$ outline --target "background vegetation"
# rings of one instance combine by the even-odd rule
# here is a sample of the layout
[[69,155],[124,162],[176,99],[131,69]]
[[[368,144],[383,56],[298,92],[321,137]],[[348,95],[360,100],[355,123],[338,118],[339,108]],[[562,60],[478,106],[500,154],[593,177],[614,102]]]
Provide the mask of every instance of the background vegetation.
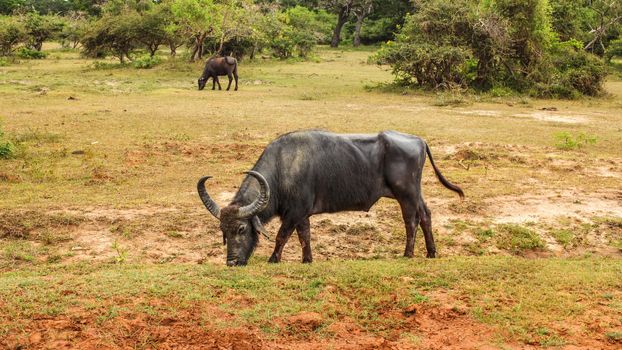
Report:
[[279,58],[308,58],[317,44],[329,44],[335,48],[344,40],[352,45],[385,43],[373,60],[392,65],[398,84],[434,89],[467,89],[500,93],[511,91],[542,97],[576,98],[583,95],[596,96],[602,94],[602,85],[607,73],[607,64],[622,52],[622,45],[619,38],[622,19],[622,3],[610,0],[412,0],[303,0],[299,1],[239,0],[103,0],[95,2],[55,0],[41,1],[13,0],[2,3],[0,12],[0,55],[34,59],[46,57],[40,51],[45,40],[58,39],[67,47],[81,47],[85,56],[99,58],[111,55],[123,62],[143,58],[137,67],[151,67],[160,61],[145,59],[145,55],[154,56],[160,47],[167,47],[170,55],[175,56],[179,47],[188,46],[187,59],[200,60],[206,55],[233,55],[240,59],[267,53]]

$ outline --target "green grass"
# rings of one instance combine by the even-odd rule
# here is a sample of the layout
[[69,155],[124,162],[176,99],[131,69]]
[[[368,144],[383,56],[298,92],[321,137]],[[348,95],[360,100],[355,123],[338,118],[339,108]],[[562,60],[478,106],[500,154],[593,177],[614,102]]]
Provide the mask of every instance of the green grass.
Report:
[[570,244],[573,240],[575,236],[575,235],[571,230],[567,230],[564,229],[560,230],[555,230],[551,232],[551,234],[555,239],[560,244],[565,247],[569,246]]
[[[0,277],[0,321],[11,320],[16,330],[28,323],[33,314],[62,315],[76,309],[87,310],[96,316],[99,323],[110,322],[125,314],[142,313],[152,300],[161,300],[157,316],[165,319],[168,314],[199,304],[216,305],[221,311],[235,315],[233,319],[221,321],[221,326],[247,325],[268,330],[273,320],[293,315],[301,311],[313,311],[321,314],[325,324],[350,317],[362,328],[373,334],[385,335],[400,323],[401,319],[384,319],[381,314],[385,309],[400,310],[409,305],[422,303],[450,307],[445,299],[436,299],[439,293],[462,299],[475,317],[492,327],[508,341],[519,339],[537,339],[544,345],[562,345],[555,332],[564,322],[581,323],[590,308],[597,307],[603,312],[614,311],[599,304],[601,295],[609,293],[611,299],[620,301],[622,282],[619,278],[622,269],[618,260],[597,258],[574,260],[552,259],[532,260],[507,257],[489,257],[471,258],[458,257],[436,260],[347,261],[339,263],[293,264],[269,265],[255,258],[249,267],[235,269],[211,265],[113,265],[97,264],[51,265],[5,272]],[[135,303],[131,300],[138,297],[144,301]]]
[[[528,106],[511,100],[484,102],[467,96],[440,94],[438,98],[448,103],[436,104],[437,96],[423,93],[407,95],[364,89],[364,85],[390,82],[392,78],[389,69],[365,63],[371,49],[335,51],[320,47],[317,62],[286,63],[278,60],[246,60],[240,64],[240,92],[196,91],[196,80],[202,69],[202,62],[188,63],[180,59],[166,60],[154,68],[142,70],[112,66],[107,69],[94,69],[92,60],[82,59],[75,50],[58,52],[59,60],[33,60],[1,68],[0,92],[3,126],[8,137],[24,139],[24,155],[0,164],[0,172],[20,179],[2,187],[7,195],[0,207],[88,205],[195,205],[194,198],[185,195],[188,184],[206,173],[219,175],[218,186],[230,188],[238,181],[236,175],[250,167],[265,145],[277,135],[296,129],[323,128],[339,132],[375,132],[388,128],[425,136],[434,153],[437,146],[476,142],[509,156],[499,143],[527,147],[526,163],[506,163],[504,158],[475,162],[468,171],[455,161],[438,160],[446,176],[459,183],[469,185],[469,197],[511,194],[521,190],[505,184],[516,179],[532,177],[553,189],[574,186],[594,190],[599,186],[617,187],[620,181],[614,178],[604,178],[597,184],[583,174],[562,174],[552,183],[549,176],[534,171],[556,141],[551,136],[563,131],[578,135],[597,135],[599,142],[563,156],[583,163],[594,157],[615,157],[622,146],[617,130],[622,82],[610,81],[606,88],[616,97],[606,100],[559,101],[533,100]],[[588,116],[588,125],[563,124],[516,116],[537,112],[541,106],[555,105],[561,114]],[[248,148],[239,155],[225,152],[231,144],[244,145]],[[430,186],[429,195],[450,196],[438,186]],[[477,182],[484,173],[492,181]],[[35,195],[45,190],[48,196],[41,198]]]
[[499,227],[502,234],[497,239],[497,244],[499,248],[510,250],[516,253],[532,250],[539,250],[544,248],[544,243],[539,235],[531,229],[515,224],[506,224]]

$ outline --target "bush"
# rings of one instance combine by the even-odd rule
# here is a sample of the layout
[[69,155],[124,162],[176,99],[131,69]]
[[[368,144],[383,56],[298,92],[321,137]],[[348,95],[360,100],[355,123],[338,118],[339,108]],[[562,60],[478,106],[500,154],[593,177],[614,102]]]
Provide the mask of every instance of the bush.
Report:
[[[591,96],[596,96],[602,93],[603,84],[607,74],[606,66],[601,59],[591,54],[584,51],[581,47],[581,43],[575,42],[565,42],[553,46],[551,53],[553,64],[557,73],[554,77],[554,83],[576,94]],[[572,96],[554,96],[552,97],[570,97]]]
[[14,157],[16,152],[16,148],[14,144],[10,141],[5,139],[5,135],[2,129],[2,125],[0,123],[0,159],[9,159]]
[[153,67],[161,63],[161,59],[157,56],[144,55],[136,59],[132,62],[132,66],[135,68],[140,69],[148,69]]
[[616,39],[618,40],[613,40],[610,42],[605,55],[605,58],[607,62],[611,62],[612,58],[617,57],[622,57],[622,39]]
[[452,89],[457,86],[470,88],[481,91],[491,91],[492,95],[509,95],[513,92],[528,93],[540,97],[576,98],[583,95],[594,96],[601,94],[607,68],[599,58],[584,51],[582,43],[575,40],[559,42],[551,27],[550,9],[546,0],[483,0],[479,2],[468,0],[457,0],[450,2],[443,0],[429,0],[421,3],[416,12],[406,18],[406,23],[394,42],[387,42],[374,57],[378,64],[391,64],[397,83],[435,89]]
[[537,233],[527,228],[514,224],[505,224],[498,227],[501,231],[502,235],[498,237],[497,244],[499,248],[513,251],[515,253],[528,250],[534,250],[543,249],[545,246],[544,242]]
[[44,52],[35,50],[36,49],[32,49],[25,47],[21,47],[23,48],[18,49],[16,53],[16,56],[20,58],[27,59],[42,59],[46,58],[48,54]]
[[597,136],[587,134],[582,132],[575,136],[568,132],[561,132],[556,134],[555,135],[556,142],[555,146],[559,149],[566,150],[571,150],[575,149],[582,148],[588,145],[594,145],[597,141]]
[[282,59],[292,57],[296,53],[300,57],[306,58],[314,48],[318,42],[325,42],[330,40],[331,30],[330,23],[326,20],[331,16],[324,11],[315,12],[299,5],[271,17],[267,16],[267,22],[265,26],[267,34],[267,45],[273,52],[274,56]]

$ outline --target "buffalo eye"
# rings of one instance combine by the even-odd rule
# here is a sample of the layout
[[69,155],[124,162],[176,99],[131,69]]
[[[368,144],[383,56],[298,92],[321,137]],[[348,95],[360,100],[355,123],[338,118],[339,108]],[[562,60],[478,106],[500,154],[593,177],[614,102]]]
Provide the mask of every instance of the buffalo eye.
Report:
[[244,224],[243,224],[239,226],[237,232],[238,234],[242,234],[246,229],[246,225]]

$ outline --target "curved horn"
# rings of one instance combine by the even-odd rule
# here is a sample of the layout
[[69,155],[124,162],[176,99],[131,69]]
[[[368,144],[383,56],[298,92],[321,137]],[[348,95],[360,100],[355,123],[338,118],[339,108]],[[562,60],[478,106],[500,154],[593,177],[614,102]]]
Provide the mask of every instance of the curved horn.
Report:
[[198,181],[197,188],[199,195],[203,203],[209,212],[213,215],[218,219],[220,219],[220,208],[211,198],[208,194],[205,188],[205,184],[206,180],[210,179],[212,176],[205,176]]
[[254,171],[250,171],[245,173],[256,178],[260,185],[260,193],[258,197],[250,204],[240,208],[238,214],[238,218],[248,218],[255,215],[267,207],[270,197],[270,192],[269,185],[267,181],[260,173]]

